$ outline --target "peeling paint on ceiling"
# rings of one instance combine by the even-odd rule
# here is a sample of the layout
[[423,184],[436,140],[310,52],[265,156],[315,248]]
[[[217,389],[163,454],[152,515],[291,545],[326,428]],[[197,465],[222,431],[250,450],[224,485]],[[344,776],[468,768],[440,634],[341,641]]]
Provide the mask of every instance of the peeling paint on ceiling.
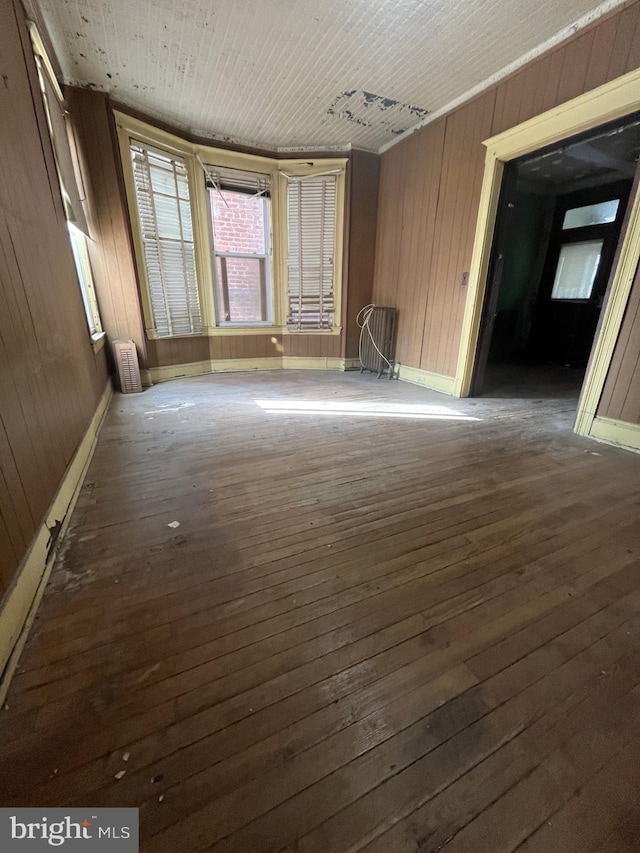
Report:
[[394,98],[386,97],[362,90],[352,89],[341,93],[333,100],[327,111],[328,115],[337,116],[362,127],[388,130],[392,135],[399,135],[428,114],[429,110],[402,103]]
[[29,0],[40,8],[67,83],[107,91],[118,101],[181,128],[215,138],[282,149],[354,146],[375,151],[384,146],[553,37],[567,33],[583,16],[619,5],[622,0],[607,0],[597,8],[597,0],[403,0],[253,0]]

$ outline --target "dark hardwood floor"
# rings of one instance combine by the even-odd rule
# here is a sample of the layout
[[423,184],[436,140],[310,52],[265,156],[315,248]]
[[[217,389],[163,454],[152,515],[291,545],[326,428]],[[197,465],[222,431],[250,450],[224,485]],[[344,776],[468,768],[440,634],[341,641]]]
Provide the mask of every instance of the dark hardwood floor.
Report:
[[113,402],[69,530],[0,719],[0,805],[139,805],[143,852],[428,853],[442,849],[448,853],[620,853],[640,850],[640,456],[572,435],[575,397],[454,400],[411,385],[352,374],[284,371],[202,377],[175,381]]

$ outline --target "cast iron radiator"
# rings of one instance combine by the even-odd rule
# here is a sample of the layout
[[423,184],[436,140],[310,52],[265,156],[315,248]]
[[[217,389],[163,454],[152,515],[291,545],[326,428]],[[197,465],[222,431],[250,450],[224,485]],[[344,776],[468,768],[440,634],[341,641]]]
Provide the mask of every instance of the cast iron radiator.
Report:
[[390,307],[370,305],[360,311],[358,322],[361,328],[359,352],[361,367],[361,372],[367,371],[377,373],[379,379],[385,373],[390,380],[394,375],[394,365],[398,309]]

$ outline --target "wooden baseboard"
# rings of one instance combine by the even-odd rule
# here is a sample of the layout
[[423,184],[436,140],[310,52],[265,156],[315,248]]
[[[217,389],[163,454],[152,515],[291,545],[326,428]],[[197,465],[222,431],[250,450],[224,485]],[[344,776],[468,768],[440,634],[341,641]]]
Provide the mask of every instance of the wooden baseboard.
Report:
[[51,546],[51,529],[61,526],[55,542],[57,546],[62,540],[95,448],[97,438],[113,394],[112,384],[108,382],[88,429],[67,469],[49,509],[16,573],[15,578],[0,605],[0,705],[4,699],[12,676],[25,643],[52,568],[56,548]]
[[589,436],[600,441],[625,448],[633,451],[640,452],[640,425],[602,417],[595,417],[590,429]]
[[283,369],[332,370],[344,370],[344,359],[340,358],[324,357],[299,357],[283,356],[281,360]]
[[399,379],[421,385],[436,391],[450,395],[454,395],[455,381],[455,377],[450,377],[400,364],[397,371]]
[[238,372],[262,370],[287,369],[302,369],[345,370],[345,360],[341,358],[276,356],[272,357],[245,359],[229,359],[207,360],[198,362],[149,368],[150,382],[157,383],[177,378],[223,372]]

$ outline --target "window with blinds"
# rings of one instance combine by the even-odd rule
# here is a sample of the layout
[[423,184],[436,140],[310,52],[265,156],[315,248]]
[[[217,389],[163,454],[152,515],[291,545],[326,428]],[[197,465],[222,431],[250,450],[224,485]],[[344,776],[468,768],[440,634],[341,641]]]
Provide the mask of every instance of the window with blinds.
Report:
[[292,330],[327,329],[333,327],[335,310],[334,263],[336,220],[336,175],[325,175],[300,178],[288,177],[287,211],[288,243],[288,314],[287,325]]
[[207,165],[205,169],[208,188],[248,194],[256,196],[269,196],[271,183],[269,175],[261,173],[231,168]]
[[194,334],[202,331],[202,322],[196,275],[194,242],[187,168],[184,160],[133,141],[130,146],[132,159],[135,190],[149,293],[155,328],[159,337]]

